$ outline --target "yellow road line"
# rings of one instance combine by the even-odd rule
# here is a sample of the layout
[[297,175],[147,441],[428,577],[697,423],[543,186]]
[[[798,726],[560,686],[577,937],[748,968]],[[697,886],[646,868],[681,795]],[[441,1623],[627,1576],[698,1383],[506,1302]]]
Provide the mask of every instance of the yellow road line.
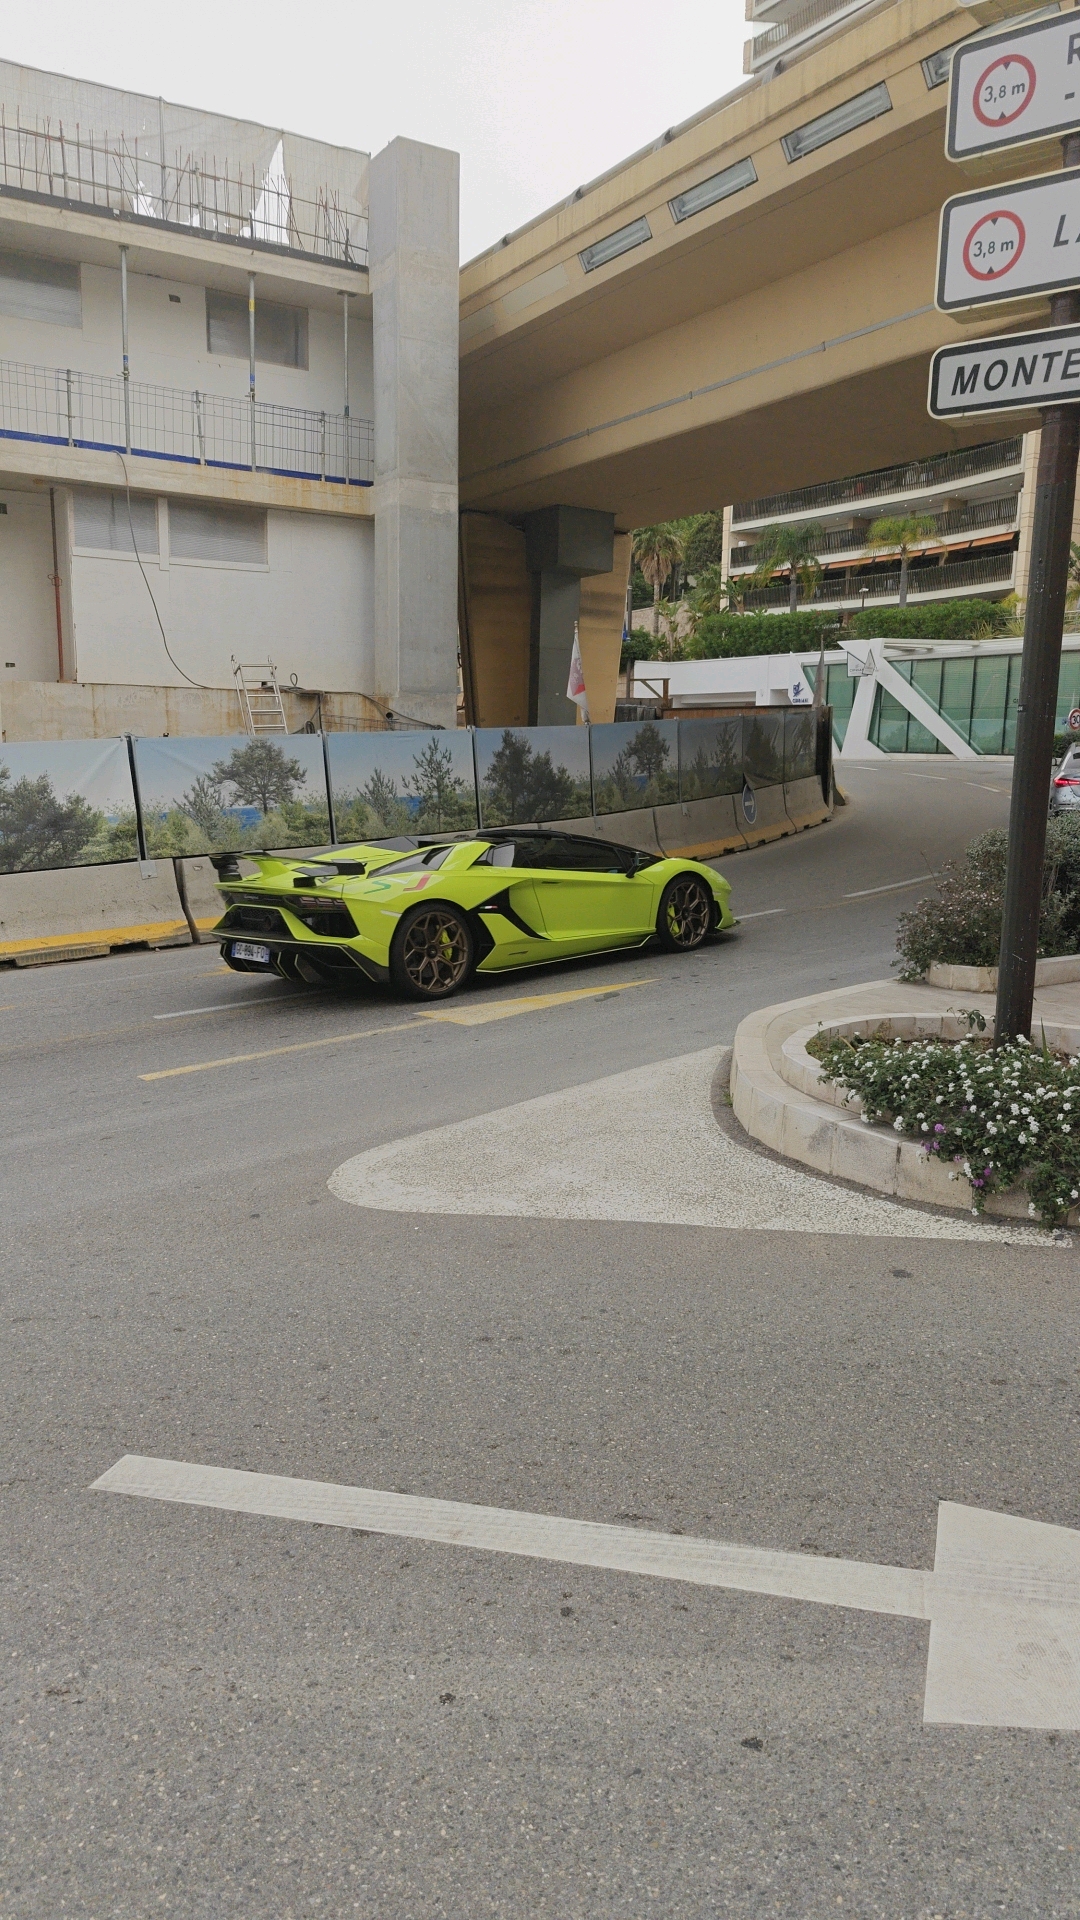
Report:
[[423,1010],[418,1018],[467,1026],[475,1026],[521,1013],[539,1011],[581,1000],[605,995],[652,983],[651,979],[640,979],[599,986],[532,996],[525,996],[510,1000],[492,1000],[476,1005],[460,1003],[451,1008]]
[[140,1081],[149,1082],[331,1046],[416,1028],[418,1020],[435,1020],[464,1025],[475,1025],[514,1014],[540,1011],[552,1007],[652,983],[650,978],[544,995],[522,996],[512,1000],[486,1002],[474,1007],[463,1006],[458,1010],[434,1009],[419,1011],[408,1022],[348,1032],[262,1050],[141,1074]]
[[268,1058],[334,1045],[345,1044],[381,1034],[398,1032],[415,1026],[415,1019],[395,1025],[354,1031],[248,1053],[211,1060],[175,1068],[147,1073],[138,1076],[143,1081],[155,1081]]

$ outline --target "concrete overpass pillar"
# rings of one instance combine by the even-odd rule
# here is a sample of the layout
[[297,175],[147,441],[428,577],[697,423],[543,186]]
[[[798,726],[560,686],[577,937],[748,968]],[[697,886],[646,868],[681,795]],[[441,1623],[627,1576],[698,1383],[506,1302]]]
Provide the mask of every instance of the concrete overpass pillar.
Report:
[[582,576],[612,573],[614,561],[614,515],[589,509],[555,506],[538,510],[525,517],[526,559],[531,581],[530,679],[529,704],[531,724],[567,724],[577,719],[577,709],[566,697],[575,626],[579,613]]
[[369,268],[373,313],[375,536],[375,693],[392,709],[414,719],[450,727],[455,725],[457,690],[458,291],[458,155],[399,137],[371,160],[369,178]]

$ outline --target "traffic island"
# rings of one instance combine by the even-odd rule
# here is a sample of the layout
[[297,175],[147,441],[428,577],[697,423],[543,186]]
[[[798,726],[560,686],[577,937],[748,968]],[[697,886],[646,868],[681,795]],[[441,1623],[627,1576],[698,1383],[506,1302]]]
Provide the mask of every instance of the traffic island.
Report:
[[[935,1037],[954,1042],[968,1038],[981,1019],[992,1033],[994,1004],[988,995],[968,994],[963,1000],[932,987],[887,981],[782,1003],[756,1012],[740,1023],[733,1045],[730,1089],[734,1114],[747,1134],[780,1155],[836,1179],[851,1182],[906,1201],[970,1214],[973,1192],[960,1170],[886,1124],[866,1124],[858,1097],[823,1078],[822,1063],[806,1049],[815,1039],[877,1036],[905,1041]],[[1049,985],[1036,995],[1035,1031],[1051,1052],[1080,1053],[1080,984]],[[988,1194],[983,1205],[987,1215],[1030,1220],[1030,1197],[1023,1186]],[[1080,1216],[1080,1206],[1069,1212],[1070,1225]]]

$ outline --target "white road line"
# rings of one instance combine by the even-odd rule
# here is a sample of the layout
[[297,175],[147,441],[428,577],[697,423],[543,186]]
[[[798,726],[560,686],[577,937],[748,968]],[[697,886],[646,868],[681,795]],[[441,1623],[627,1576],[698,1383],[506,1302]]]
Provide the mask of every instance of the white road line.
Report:
[[139,1456],[124,1456],[92,1485],[95,1490],[400,1537],[932,1621],[924,1716],[929,1722],[1080,1729],[1080,1532],[941,1502],[934,1572],[778,1551],[572,1519]]
[[225,1003],[217,1003],[204,1007],[152,1015],[155,1020],[162,1021],[182,1017],[189,1017],[219,1011],[245,1011],[266,1004],[276,1004],[296,998],[311,996],[303,993],[265,995],[259,998]]
[[936,879],[938,875],[926,874],[905,880],[847,893],[841,898],[849,899],[865,897],[887,891],[897,890]]
[[746,914],[742,914],[738,916],[739,923],[757,917],[767,917],[788,912],[787,908],[781,907],[776,909],[764,910],[759,910]]

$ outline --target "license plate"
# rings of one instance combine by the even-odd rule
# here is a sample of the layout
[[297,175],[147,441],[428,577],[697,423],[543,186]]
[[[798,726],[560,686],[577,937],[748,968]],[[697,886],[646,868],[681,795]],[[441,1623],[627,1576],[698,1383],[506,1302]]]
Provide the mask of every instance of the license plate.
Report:
[[231,946],[231,954],[233,958],[264,964],[268,964],[270,960],[270,950],[266,945],[241,941],[234,941]]

